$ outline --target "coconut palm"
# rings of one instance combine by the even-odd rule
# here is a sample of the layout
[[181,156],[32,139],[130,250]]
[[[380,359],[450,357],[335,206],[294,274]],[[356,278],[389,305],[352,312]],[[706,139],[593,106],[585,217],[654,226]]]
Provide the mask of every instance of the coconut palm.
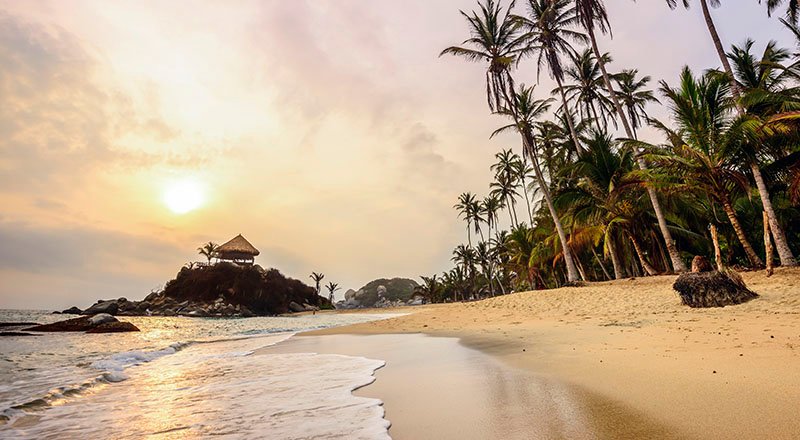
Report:
[[[572,59],[573,65],[567,68],[565,72],[567,77],[572,82],[564,86],[568,101],[574,102],[575,110],[580,118],[593,121],[597,130],[603,131],[608,123],[608,116],[611,111],[611,104],[608,98],[601,93],[603,81],[600,70],[600,65],[591,49],[588,48]],[[603,54],[606,63],[610,62],[609,54]],[[612,122],[617,123],[612,117]]]
[[526,204],[526,209],[530,223],[533,224],[533,220],[530,199],[528,193],[528,180],[534,173],[532,166],[528,163],[527,154],[524,154],[525,158],[514,163],[514,169],[520,184],[522,190],[522,194]]
[[[800,110],[800,102],[797,91],[794,87],[787,88],[785,84],[797,78],[797,63],[787,66],[783,63],[791,59],[791,54],[786,50],[777,47],[777,42],[770,41],[759,58],[752,53],[753,41],[748,39],[743,46],[734,46],[728,56],[733,63],[735,71],[735,81],[743,94],[740,104],[747,118],[761,127],[770,118],[783,112]],[[775,213],[768,188],[762,173],[759,158],[765,156],[769,147],[769,139],[756,136],[751,142],[740,144],[739,158],[748,165],[752,174],[762,202],[781,262],[782,266],[796,266],[797,262],[788,245],[784,231]],[[783,150],[783,143],[776,149]],[[777,155],[782,156],[783,151],[778,151]],[[765,134],[763,129],[759,129],[760,134]]]
[[[797,0],[788,0],[788,4],[786,6],[786,17],[790,23],[797,24],[800,16],[800,2]],[[764,3],[766,3],[767,9],[768,14],[771,16],[775,9],[784,6],[785,0],[765,0]],[[759,0],[759,5],[763,2]]]
[[[460,195],[457,204],[453,206],[459,213],[459,217],[467,223],[467,233],[469,246],[471,246],[471,237],[472,225],[476,217],[475,213],[477,202],[475,195],[470,192],[465,192]],[[477,225],[476,228],[480,228]]]
[[499,151],[494,157],[498,160],[489,168],[494,172],[495,180],[490,184],[491,196],[503,201],[503,204],[507,207],[512,225],[518,224],[516,212],[516,197],[519,196],[517,189],[519,186],[518,177],[515,164],[520,160],[517,154],[510,149]]
[[[763,264],[750,243],[740,223],[733,205],[733,195],[735,191],[748,188],[746,176],[735,169],[730,162],[730,153],[738,148],[738,144],[743,142],[744,119],[731,117],[735,110],[734,102],[729,98],[730,84],[726,77],[710,73],[696,79],[690,69],[686,66],[681,73],[681,85],[674,89],[662,80],[661,91],[668,98],[672,115],[679,127],[677,131],[670,130],[662,123],[655,123],[669,138],[670,142],[665,151],[647,147],[653,154],[649,154],[668,174],[673,188],[681,191],[705,194],[723,209],[752,266],[760,268]],[[647,145],[639,142],[639,146]]]
[[313,273],[309,276],[315,283],[315,287],[317,295],[319,295],[321,291],[321,282],[324,278],[324,274],[320,273],[312,272]]
[[334,301],[334,295],[336,291],[341,290],[341,289],[338,284],[338,283],[329,282],[325,287],[326,287],[329,293],[329,299],[332,304]]
[[[606,68],[606,60],[602,55],[597,43],[595,29],[599,30],[604,34],[611,31],[606,9],[602,0],[575,0],[575,8],[577,20],[586,32],[601,71],[604,86],[628,137],[632,139],[635,138],[635,133],[616,94],[611,82],[611,78]],[[660,231],[667,248],[673,268],[677,272],[685,272],[687,269],[676,247],[667,223],[666,217],[654,188],[648,188],[648,196],[652,205],[654,213],[658,221]],[[640,169],[646,170],[648,165],[640,158],[636,161]],[[666,0],[671,7],[675,7],[674,0]],[[683,0],[685,4],[689,0]]]
[[207,258],[208,265],[210,264],[212,259],[216,256],[216,250],[218,247],[218,245],[212,242],[208,242],[201,247],[197,248],[199,254]]
[[514,99],[510,106],[499,113],[511,118],[513,123],[497,129],[492,136],[511,130],[517,131],[523,139],[523,144],[534,171],[535,175],[558,234],[564,256],[564,260],[567,267],[568,282],[578,282],[578,273],[574,261],[572,253],[567,245],[567,238],[566,233],[558,217],[558,213],[553,205],[549,187],[541,170],[538,157],[537,144],[533,131],[536,120],[548,111],[550,107],[551,99],[539,100],[534,98],[534,87],[526,87],[523,83],[514,95]]
[[585,35],[572,29],[577,22],[576,10],[571,4],[571,0],[525,0],[527,14],[523,16],[519,15],[514,15],[514,21],[519,23],[523,34],[519,39],[525,43],[523,55],[535,56],[539,72],[545,64],[551,77],[556,81],[562,101],[563,111],[566,115],[571,136],[577,152],[581,153],[582,149],[574,123],[571,117],[564,87],[564,79],[565,73],[561,58],[565,56],[575,56],[575,51],[570,42],[586,43],[587,39]]
[[638,73],[638,69],[628,69],[614,75],[613,79],[617,85],[618,89],[614,94],[621,102],[631,129],[631,138],[637,138],[637,130],[643,126],[643,121],[647,121],[646,105],[652,103],[658,103],[659,101],[654,95],[653,91],[647,88],[647,84],[651,81],[651,76],[646,76],[637,78]]
[[435,273],[432,277],[420,276],[420,277],[423,282],[419,289],[420,293],[421,293],[430,301],[434,301],[437,299],[440,292],[443,286],[441,284]]

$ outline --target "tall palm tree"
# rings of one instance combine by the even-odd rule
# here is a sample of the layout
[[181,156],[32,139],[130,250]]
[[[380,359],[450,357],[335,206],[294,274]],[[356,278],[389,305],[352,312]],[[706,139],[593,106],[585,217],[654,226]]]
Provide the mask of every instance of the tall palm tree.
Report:
[[[517,61],[520,53],[526,43],[527,38],[519,38],[518,31],[521,24],[520,20],[512,18],[510,11],[514,2],[505,10],[493,0],[486,0],[479,3],[480,14],[473,11],[471,15],[460,11],[469,23],[471,37],[463,43],[471,47],[448,47],[440,55],[449,54],[463,57],[472,62],[485,62],[489,65],[486,72],[487,90],[487,97],[490,109],[494,112],[504,112],[511,115],[516,124],[521,121],[518,111],[518,101],[511,72]],[[569,282],[578,281],[577,271],[566,246],[565,251]],[[533,153],[535,141],[529,128],[527,135],[523,135],[523,147],[527,149],[529,154]],[[544,182],[540,169],[537,174],[540,184]],[[551,215],[556,216],[555,211],[551,209]],[[539,168],[534,164],[535,170]]]
[[682,191],[702,192],[722,207],[752,266],[759,267],[763,265],[749,241],[740,223],[733,205],[732,193],[747,186],[747,178],[730,164],[730,152],[737,149],[737,144],[743,141],[743,124],[747,120],[740,117],[735,119],[731,118],[734,108],[732,100],[728,97],[730,84],[726,77],[710,73],[696,80],[689,68],[685,67],[681,75],[681,86],[674,89],[662,81],[661,91],[668,98],[673,118],[678,123],[679,131],[669,130],[664,124],[656,123],[667,135],[671,142],[666,151],[658,152],[655,148],[647,147],[656,154],[648,155],[659,163],[673,181],[673,186]]
[[515,165],[519,160],[519,156],[510,149],[499,151],[495,156],[497,162],[491,165],[490,169],[495,173],[495,179],[490,185],[491,192],[490,195],[503,201],[508,210],[512,226],[518,224],[516,213],[516,202],[518,183],[518,178]]
[[497,226],[498,218],[498,213],[502,208],[502,201],[498,198],[490,194],[491,195],[486,196],[481,204],[481,208],[487,225],[489,238],[492,238],[492,228]]
[[324,278],[324,274],[320,273],[312,272],[313,273],[309,276],[315,283],[315,287],[317,295],[319,295],[321,291],[321,282]]
[[519,160],[515,162],[514,167],[517,176],[519,180],[523,195],[526,205],[528,217],[531,225],[533,224],[533,219],[529,195],[528,194],[528,185],[527,180],[534,172],[532,166],[528,163],[527,154],[524,153],[525,159]]
[[519,39],[525,42],[525,48],[524,55],[535,55],[539,71],[545,64],[551,77],[556,81],[572,139],[575,145],[576,150],[579,154],[582,149],[575,127],[569,112],[569,108],[563,82],[565,73],[561,58],[563,56],[575,56],[575,51],[570,42],[586,43],[586,35],[571,29],[577,22],[576,9],[570,5],[571,0],[526,0],[526,16],[515,15],[514,19],[521,27],[523,34]]
[[[703,15],[714,45],[724,70],[731,84],[731,92],[736,101],[739,114],[743,114],[745,110],[740,101],[742,91],[740,85],[735,79],[734,73],[710,13],[709,6],[720,7],[720,0],[700,0]],[[778,227],[778,231],[782,231],[774,212],[767,187],[758,164],[754,162],[749,164],[761,199],[767,213],[769,223],[771,227]],[[797,23],[798,4],[796,0],[789,0],[788,16],[792,22]],[[785,241],[779,246],[784,249],[784,254],[781,258],[782,264],[788,266],[796,266],[797,262],[793,257],[789,258],[785,251],[789,249]],[[784,0],[767,0],[768,11],[770,12],[782,4]],[[666,0],[668,5],[674,9],[677,5],[677,0]],[[683,7],[689,9],[689,0],[682,0]],[[777,245],[778,236],[775,241]]]
[[651,81],[651,76],[645,76],[637,79],[638,69],[629,69],[613,75],[613,79],[616,83],[619,89],[615,94],[620,100],[623,106],[632,131],[632,138],[637,138],[637,130],[643,126],[643,121],[647,121],[646,105],[650,103],[658,103],[659,101],[654,95],[653,91],[647,88],[647,84]]
[[[791,54],[786,50],[777,47],[777,43],[773,41],[768,43],[760,58],[752,54],[753,40],[747,40],[742,47],[734,46],[728,56],[733,63],[735,71],[735,81],[744,95],[740,103],[747,117],[756,120],[765,121],[774,116],[783,112],[800,110],[800,101],[797,90],[791,85],[787,89],[786,84],[797,79],[797,62],[785,67],[784,62],[791,60]],[[761,171],[759,156],[763,156],[768,147],[767,140],[755,137],[754,142],[745,143],[739,152],[742,161],[748,165],[753,175],[764,209],[782,266],[796,266],[797,262],[787,242],[784,230],[780,224],[774,210],[769,191]]]
[[477,200],[474,194],[470,192],[465,192],[460,195],[457,204],[453,206],[459,213],[459,217],[467,223],[467,233],[469,246],[471,246],[471,238],[472,224],[475,218],[475,212]]
[[438,299],[438,295],[442,287],[440,282],[437,278],[436,273],[430,277],[423,276],[419,276],[423,282],[420,288],[421,293],[428,298],[428,300],[432,302]]
[[511,118],[513,123],[497,129],[491,136],[494,136],[505,131],[512,130],[516,131],[522,136],[523,146],[527,152],[551,217],[557,231],[567,270],[569,282],[577,282],[579,276],[573,255],[568,245],[567,235],[559,218],[558,212],[553,204],[550,189],[541,170],[538,157],[537,142],[533,132],[536,120],[550,109],[551,99],[543,100],[534,99],[534,87],[526,87],[523,83],[514,95],[514,101],[509,103],[509,107],[499,113]]
[[[576,112],[581,119],[593,121],[596,129],[603,132],[607,124],[611,105],[610,100],[601,93],[602,85],[602,78],[598,62],[592,50],[588,48],[572,59],[573,65],[567,68],[565,72],[571,83],[565,86],[565,90],[568,100],[574,102]],[[603,54],[606,63],[610,61],[610,55]],[[615,125],[616,120],[612,119]]]
[[[635,134],[611,83],[611,77],[608,73],[605,61],[597,44],[595,28],[604,33],[610,32],[610,24],[604,4],[602,0],[575,0],[576,18],[585,30],[602,73],[603,83],[628,137],[634,140]],[[676,247],[668,226],[667,221],[656,192],[654,188],[648,188],[647,192],[652,205],[654,213],[658,221],[660,232],[667,248],[674,271],[679,273],[688,270]],[[646,170],[647,166],[644,159],[640,158],[636,161],[640,169]],[[672,3],[676,0],[667,0],[668,4]],[[669,6],[674,7],[674,3]]]
[[216,250],[218,247],[218,245],[212,242],[208,242],[201,247],[197,248],[199,254],[207,258],[208,265],[210,264],[212,259],[216,256]]

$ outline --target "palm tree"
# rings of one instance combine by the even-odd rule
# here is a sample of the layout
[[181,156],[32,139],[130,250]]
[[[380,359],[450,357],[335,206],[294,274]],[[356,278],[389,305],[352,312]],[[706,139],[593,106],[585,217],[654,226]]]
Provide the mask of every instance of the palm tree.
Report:
[[208,265],[210,264],[212,259],[216,256],[216,250],[218,247],[218,245],[212,242],[208,242],[201,247],[197,248],[199,254],[207,258]]
[[515,172],[519,180],[523,195],[526,205],[528,217],[531,225],[533,224],[533,219],[529,195],[528,194],[528,187],[527,178],[531,176],[534,172],[532,166],[528,164],[527,154],[523,154],[524,158],[515,162],[514,167]]
[[[610,112],[610,101],[600,93],[602,80],[600,65],[591,49],[587,49],[572,59],[573,63],[565,72],[572,83],[564,86],[568,101],[574,101],[577,114],[581,119],[594,121],[596,130],[603,131],[608,122],[607,116]],[[606,63],[611,61],[609,54],[603,54]],[[603,126],[599,125],[602,120]]]
[[[789,0],[786,11],[786,16],[789,22],[793,24],[797,24],[800,16],[800,2],[797,0]],[[784,0],[765,0],[767,7],[768,15],[772,16],[771,15],[773,11],[784,4]],[[763,2],[759,0],[759,5]]]
[[515,207],[516,205],[515,198],[519,195],[516,190],[518,186],[518,176],[516,172],[515,164],[519,161],[519,156],[510,149],[500,151],[494,156],[498,161],[489,168],[495,173],[495,179],[490,185],[491,192],[490,195],[503,201],[509,212],[510,219],[512,225],[518,224]]
[[571,29],[577,22],[576,9],[570,6],[571,0],[526,0],[527,16],[514,16],[514,20],[520,25],[523,32],[520,40],[525,42],[524,56],[536,54],[538,70],[546,64],[550,76],[556,81],[572,139],[575,145],[576,150],[579,154],[582,149],[573,121],[571,117],[563,83],[565,74],[561,59],[562,55],[575,56],[575,51],[569,41],[586,43],[586,35]]
[[[595,29],[599,29],[603,33],[610,32],[610,24],[605,7],[602,0],[575,0],[575,7],[577,19],[581,25],[586,31],[594,53],[602,73],[603,83],[628,137],[633,140],[636,135],[628,120],[611,82],[611,77],[607,72],[605,60],[601,53],[596,40]],[[656,192],[654,188],[648,188],[647,192],[652,205],[654,213],[658,221],[660,231],[666,245],[674,271],[680,273],[688,270],[677,249],[668,226],[667,221]],[[640,169],[646,170],[647,166],[643,158],[638,158],[637,163]],[[674,7],[675,0],[667,0],[670,7]],[[685,4],[689,0],[683,0]]]
[[321,282],[324,278],[324,274],[320,273],[312,272],[311,276],[310,277],[315,283],[315,287],[317,295],[319,295],[321,290],[320,289]]
[[613,78],[619,89],[614,95],[620,99],[623,106],[632,131],[630,138],[637,139],[637,130],[643,126],[642,121],[647,121],[646,105],[650,103],[659,103],[652,90],[647,89],[647,85],[651,80],[651,76],[645,76],[637,79],[638,69],[628,69],[614,75]]
[[503,206],[502,200],[490,194],[484,198],[481,207],[488,229],[488,234],[491,239],[492,235],[492,227],[497,226],[498,218],[498,212]]
[[578,282],[578,272],[571,252],[569,248],[566,233],[559,219],[558,213],[553,205],[549,187],[541,170],[539,163],[537,148],[537,142],[533,134],[533,127],[539,117],[549,110],[551,100],[538,100],[534,98],[534,87],[526,87],[523,83],[517,93],[514,93],[514,98],[509,107],[499,113],[511,117],[514,123],[501,127],[492,134],[493,136],[508,130],[515,130],[522,136],[524,148],[527,152],[544,198],[558,234],[567,268],[568,282]]
[[459,213],[459,218],[463,219],[467,224],[468,245],[471,246],[471,227],[475,217],[475,210],[477,201],[475,195],[469,192],[465,192],[460,195],[457,204],[453,206]]
[[441,290],[441,285],[438,279],[436,273],[430,277],[423,276],[419,276],[423,282],[419,289],[422,294],[427,297],[429,301],[433,302],[438,298],[438,294]]
[[[735,81],[743,94],[740,103],[747,117],[754,121],[759,120],[759,133],[769,118],[786,111],[800,109],[796,88],[790,87],[787,91],[784,84],[796,78],[797,63],[791,66],[783,66],[784,62],[791,59],[791,54],[786,50],[778,48],[776,41],[769,42],[760,58],[752,54],[753,41],[748,39],[742,47],[734,46],[728,56],[733,63],[736,75]],[[797,262],[789,246],[783,229],[775,213],[770,194],[761,170],[758,156],[764,156],[768,141],[755,135],[754,142],[743,143],[739,152],[742,161],[748,165],[753,175],[770,227],[782,266],[796,266]]]
[[[763,264],[750,243],[737,217],[733,204],[732,193],[747,186],[747,178],[730,164],[729,153],[737,149],[737,144],[743,141],[743,118],[730,118],[735,105],[728,96],[730,84],[726,77],[710,73],[696,80],[689,68],[685,67],[681,75],[681,86],[675,90],[662,81],[660,90],[669,100],[673,116],[679,127],[678,132],[670,130],[660,123],[655,123],[671,139],[666,151],[659,151],[651,146],[646,147],[655,154],[650,154],[669,175],[667,179],[679,179],[671,182],[675,189],[686,192],[699,192],[706,195],[723,208],[752,266],[760,268]],[[639,142],[639,146],[647,145]]]
[[440,56],[447,54],[464,58],[471,62],[487,62],[486,83],[487,99],[489,107],[492,112],[503,107],[504,103],[509,100],[509,91],[513,91],[514,87],[513,79],[510,73],[512,67],[516,62],[523,45],[521,41],[517,38],[519,25],[510,19],[510,11],[514,5],[513,1],[505,11],[496,0],[486,0],[478,3],[480,13],[473,11],[470,14],[460,11],[467,21],[470,29],[470,37],[461,44],[464,46],[451,46],[441,51]]
[[327,290],[328,288],[330,302],[333,303],[334,301],[334,295],[336,291],[341,290],[341,289],[337,283],[329,282],[326,286]]

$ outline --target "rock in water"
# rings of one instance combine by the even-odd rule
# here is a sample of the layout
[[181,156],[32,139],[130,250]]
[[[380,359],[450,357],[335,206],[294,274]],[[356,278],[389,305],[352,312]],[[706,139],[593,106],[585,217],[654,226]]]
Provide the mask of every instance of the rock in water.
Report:
[[133,324],[128,322],[123,322],[118,321],[114,322],[108,322],[100,324],[88,330],[87,333],[106,333],[129,332],[137,332],[141,331]]
[[691,272],[694,273],[710,272],[715,271],[708,259],[703,256],[695,256],[692,262]]
[[718,272],[713,272],[686,273],[679,276],[672,287],[679,293],[683,303],[693,308],[699,308],[722,307],[744,303],[760,296],[747,288],[740,275],[734,271]]
[[74,306],[70,308],[62,311],[61,313],[64,314],[80,315],[82,314],[82,310],[79,308]]
[[92,326],[99,326],[97,325],[113,322],[117,322],[118,320],[112,316],[108,314],[102,314],[102,313],[89,317],[89,321]]

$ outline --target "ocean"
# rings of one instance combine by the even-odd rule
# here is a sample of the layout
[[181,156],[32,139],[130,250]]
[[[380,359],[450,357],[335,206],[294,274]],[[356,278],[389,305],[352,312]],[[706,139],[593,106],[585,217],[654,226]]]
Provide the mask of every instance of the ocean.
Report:
[[[320,314],[307,316],[236,319],[212,319],[169,317],[125,317],[143,331],[134,333],[94,334],[61,333],[32,336],[0,337],[0,438],[32,439],[111,438],[117,439],[162,438],[313,439],[389,439],[388,426],[380,400],[354,396],[351,391],[374,382],[374,373],[385,361],[349,356],[310,353],[254,355],[257,349],[283,342],[297,332],[390,318],[394,314]],[[0,322],[51,322],[72,317],[39,311],[0,310]]]

